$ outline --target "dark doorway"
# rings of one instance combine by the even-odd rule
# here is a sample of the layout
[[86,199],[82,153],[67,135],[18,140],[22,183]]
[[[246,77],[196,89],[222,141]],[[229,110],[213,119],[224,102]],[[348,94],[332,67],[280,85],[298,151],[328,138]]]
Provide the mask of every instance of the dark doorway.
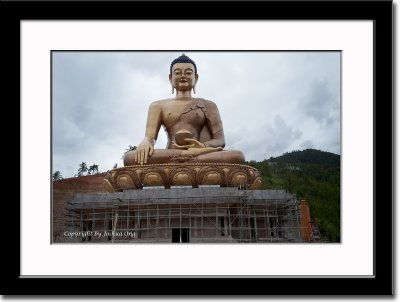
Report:
[[181,231],[181,242],[184,243],[188,243],[189,241],[189,228],[182,228]]
[[180,243],[180,229],[172,229],[172,243]]
[[219,217],[220,223],[220,227],[221,231],[220,235],[223,236],[225,236],[225,228],[224,221],[224,217]]
[[183,229],[175,228],[177,229],[172,229],[172,243],[188,243],[189,241],[189,228],[181,228]]

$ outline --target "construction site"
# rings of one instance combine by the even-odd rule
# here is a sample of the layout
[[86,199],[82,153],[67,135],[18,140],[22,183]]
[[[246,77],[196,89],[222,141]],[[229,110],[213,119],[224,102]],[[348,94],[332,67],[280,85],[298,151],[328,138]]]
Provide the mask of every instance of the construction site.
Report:
[[68,201],[63,210],[62,219],[58,219],[61,225],[60,234],[55,242],[106,243],[288,243],[311,242],[317,239],[311,227],[308,207],[304,200],[298,200],[296,196],[283,190],[245,190],[237,188],[205,186],[197,188],[182,187],[169,189],[159,188],[150,188],[139,190],[126,190],[114,193],[76,193]]

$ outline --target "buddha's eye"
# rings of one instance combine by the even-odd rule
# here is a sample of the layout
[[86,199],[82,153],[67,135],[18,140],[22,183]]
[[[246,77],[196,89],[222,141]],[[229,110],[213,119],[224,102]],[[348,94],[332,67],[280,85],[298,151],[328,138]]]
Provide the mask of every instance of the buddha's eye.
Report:
[[186,73],[185,74],[189,76],[192,75],[192,71],[186,71]]
[[176,75],[180,75],[183,73],[179,70],[175,70],[174,73]]

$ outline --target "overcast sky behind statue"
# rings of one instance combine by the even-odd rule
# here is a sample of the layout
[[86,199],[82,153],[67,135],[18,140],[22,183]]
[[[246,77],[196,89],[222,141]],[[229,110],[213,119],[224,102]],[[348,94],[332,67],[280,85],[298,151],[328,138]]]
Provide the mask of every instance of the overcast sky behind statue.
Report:
[[[195,96],[214,101],[218,106],[223,123],[226,143],[225,149],[234,149],[243,151],[247,160],[263,160],[287,152],[312,148],[340,154],[340,52],[184,52],[196,62],[199,75]],[[112,169],[114,165],[123,166],[121,157],[129,145],[137,146],[144,137],[148,107],[152,101],[173,97],[168,78],[170,63],[183,52],[53,52],[53,171],[60,171],[64,178],[72,177],[77,173],[80,162],[86,162],[88,166],[98,163],[100,173]],[[156,148],[164,149],[167,142],[164,130],[160,129]]]

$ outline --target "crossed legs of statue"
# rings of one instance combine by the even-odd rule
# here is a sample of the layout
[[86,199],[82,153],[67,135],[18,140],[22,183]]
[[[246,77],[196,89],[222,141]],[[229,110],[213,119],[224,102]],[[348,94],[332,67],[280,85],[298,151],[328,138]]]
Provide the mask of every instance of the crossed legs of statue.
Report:
[[[151,157],[148,157],[147,164],[163,164],[175,162],[181,162],[192,161],[202,163],[215,163],[238,164],[244,164],[245,159],[243,153],[240,151],[232,150],[234,151],[227,151],[219,150],[215,152],[215,148],[211,148],[209,150],[199,149],[202,154],[197,154],[191,150],[167,149],[156,149]],[[135,158],[136,151],[129,151],[125,153],[123,158],[124,166],[128,166],[137,165]]]

